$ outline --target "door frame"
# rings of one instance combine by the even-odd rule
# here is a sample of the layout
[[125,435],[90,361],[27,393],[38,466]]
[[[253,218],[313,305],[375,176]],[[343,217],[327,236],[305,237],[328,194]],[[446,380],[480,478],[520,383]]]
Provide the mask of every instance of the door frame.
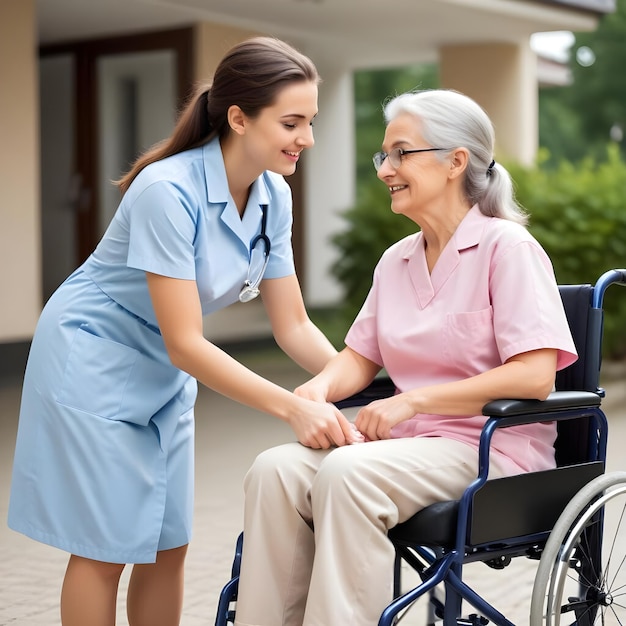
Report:
[[40,57],[68,54],[74,59],[74,78],[75,92],[73,97],[76,126],[74,141],[74,169],[82,183],[81,207],[76,213],[76,237],[77,266],[86,259],[98,243],[99,236],[98,125],[97,63],[99,56],[161,50],[173,50],[176,58],[176,93],[177,107],[179,111],[191,92],[194,81],[194,31],[192,27],[179,29],[48,45],[39,48]]
[[[40,57],[64,54],[70,54],[74,60],[74,118],[76,122],[74,142],[74,168],[88,193],[81,194],[81,208],[76,214],[75,240],[77,256],[75,266],[80,265],[91,253],[99,241],[99,205],[98,158],[97,61],[100,56],[167,49],[175,51],[177,75],[177,107],[179,111],[193,91],[196,78],[194,59],[194,27],[107,38],[54,44],[40,47],[39,52]],[[305,257],[304,206],[303,172],[301,165],[292,176],[285,178],[292,190],[293,200],[293,221],[292,244],[296,269],[303,289],[305,280],[304,261]]]

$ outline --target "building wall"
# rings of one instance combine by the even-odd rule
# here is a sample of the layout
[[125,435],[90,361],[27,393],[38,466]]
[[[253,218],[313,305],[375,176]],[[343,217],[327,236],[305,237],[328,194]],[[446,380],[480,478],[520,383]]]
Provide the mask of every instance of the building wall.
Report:
[[538,146],[538,100],[537,59],[535,53],[531,50],[529,40],[517,44],[487,44],[463,46],[448,45],[440,49],[440,75],[442,86],[456,89],[475,99],[488,113],[496,127],[496,159],[513,159],[521,163],[530,164],[534,161]]
[[[41,306],[38,111],[37,75],[38,71],[35,0],[0,0],[0,134],[7,149],[2,150],[0,158],[0,211],[3,226],[0,231],[0,287],[4,306],[0,307],[0,343],[28,341],[32,335]],[[320,88],[320,113],[315,125],[316,146],[306,155],[304,177],[305,231],[304,270],[305,298],[309,306],[333,305],[341,298],[341,291],[329,271],[337,255],[331,241],[332,235],[343,228],[341,213],[352,206],[355,196],[355,135],[351,67],[342,67],[329,49],[302,46],[296,39],[294,44],[314,60],[323,78]],[[537,146],[537,98],[536,59],[527,42],[517,44],[487,44],[467,46],[446,46],[439,51],[442,84],[467,93],[484,106],[496,125],[498,142],[495,158],[510,158],[530,163],[534,158]],[[199,82],[209,80],[218,61],[233,44],[256,33],[249,30],[201,22],[194,29],[194,75]],[[241,323],[233,323],[239,311],[230,311],[226,316],[211,316],[208,335],[237,339],[267,331],[266,320],[259,302],[241,307]]]
[[0,0],[0,134],[1,139],[0,167],[0,342],[17,342],[31,337],[41,308],[40,229],[39,198],[39,169],[37,55],[35,0]]
[[209,81],[223,55],[233,46],[244,39],[261,34],[261,33],[229,26],[204,22],[194,25],[194,37],[195,61],[194,75],[199,82],[205,82]]

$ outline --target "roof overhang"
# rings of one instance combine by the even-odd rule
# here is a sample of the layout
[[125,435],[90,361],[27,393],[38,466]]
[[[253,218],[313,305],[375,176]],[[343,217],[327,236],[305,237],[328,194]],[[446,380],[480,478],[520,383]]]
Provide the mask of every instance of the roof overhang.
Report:
[[200,22],[221,23],[270,34],[287,39],[319,58],[325,55],[330,63],[341,59],[341,65],[352,69],[382,67],[436,60],[438,48],[448,44],[503,43],[527,40],[532,33],[559,30],[586,31],[596,28],[598,17],[614,8],[614,0],[392,0],[239,0],[87,0],[37,0],[40,44],[48,44],[176,28]]

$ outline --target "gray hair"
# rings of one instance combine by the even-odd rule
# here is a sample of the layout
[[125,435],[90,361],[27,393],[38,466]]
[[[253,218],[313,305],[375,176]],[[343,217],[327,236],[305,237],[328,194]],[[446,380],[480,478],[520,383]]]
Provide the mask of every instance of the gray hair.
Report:
[[[452,149],[463,147],[469,151],[469,160],[464,179],[464,191],[469,202],[473,205],[477,203],[482,213],[488,216],[506,219],[525,225],[528,216],[515,199],[512,180],[507,170],[501,165],[493,162],[495,135],[493,125],[486,113],[473,99],[453,90],[434,89],[409,92],[394,97],[384,106],[384,116],[387,124],[399,115],[405,113],[415,116],[421,124],[421,132],[424,140],[434,147]],[[438,157],[443,159],[445,152],[437,152]]]

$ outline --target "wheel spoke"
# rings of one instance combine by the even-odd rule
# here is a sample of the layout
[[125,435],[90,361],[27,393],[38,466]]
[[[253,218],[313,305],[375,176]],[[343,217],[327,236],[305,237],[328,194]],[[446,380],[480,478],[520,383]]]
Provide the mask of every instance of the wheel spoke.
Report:
[[531,604],[530,626],[608,626],[620,626],[626,623],[626,558],[620,533],[626,526],[626,472],[615,472],[600,476],[584,487],[570,502],[563,512],[546,543],[537,572]]

